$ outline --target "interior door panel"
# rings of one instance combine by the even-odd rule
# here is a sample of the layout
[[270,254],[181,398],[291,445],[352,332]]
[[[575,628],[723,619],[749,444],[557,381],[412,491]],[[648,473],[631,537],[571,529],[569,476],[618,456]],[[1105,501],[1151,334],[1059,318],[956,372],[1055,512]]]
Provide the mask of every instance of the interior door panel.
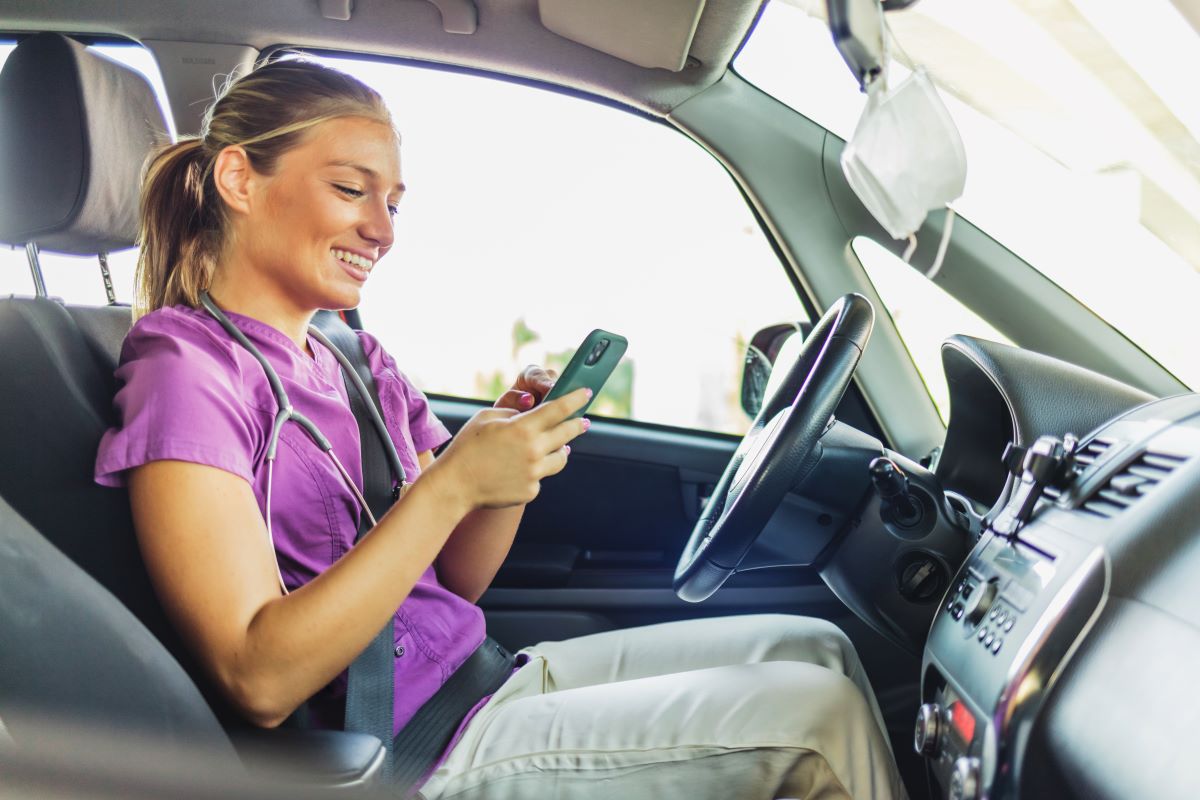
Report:
[[[777,610],[831,618],[844,610],[813,569],[806,566],[773,567],[789,549],[786,545],[804,511],[793,497],[786,501],[746,560],[759,568],[738,575],[709,601],[699,606],[679,600],[670,587],[675,564],[703,505],[736,447],[738,438],[594,417],[591,430],[573,442],[569,468],[543,482],[541,494],[527,509],[512,550],[480,604],[487,613],[491,634],[511,646],[667,620]],[[434,412],[455,433],[483,404],[435,396],[430,399]],[[850,392],[837,416],[872,428],[856,391]],[[812,561],[792,558],[794,565]]]
[[[797,529],[807,512],[798,498],[789,495],[743,563],[757,566],[736,576],[702,605],[681,601],[670,587],[675,564],[703,503],[737,446],[737,437],[688,431],[593,417],[593,427],[573,443],[568,469],[544,481],[539,497],[528,507],[512,549],[491,587],[480,600],[490,635],[512,650],[542,641],[559,640],[611,630],[676,620],[756,613],[791,613],[828,619],[841,627],[853,641],[887,717],[896,724],[892,742],[901,744],[908,737],[919,662],[897,650],[851,615],[810,566],[776,566],[786,553],[794,564],[811,562],[795,545]],[[484,404],[434,396],[430,406],[454,433]],[[852,386],[837,412],[837,418],[882,439],[856,387]]]

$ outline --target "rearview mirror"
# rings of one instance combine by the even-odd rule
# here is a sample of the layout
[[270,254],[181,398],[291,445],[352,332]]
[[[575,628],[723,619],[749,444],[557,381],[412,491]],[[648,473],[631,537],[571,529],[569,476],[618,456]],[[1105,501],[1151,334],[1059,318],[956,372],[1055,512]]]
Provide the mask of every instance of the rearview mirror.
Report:
[[[770,390],[774,388],[771,378],[776,364],[781,361],[788,363],[794,359],[800,345],[812,329],[811,323],[805,322],[782,323],[766,327],[754,334],[747,348],[744,364],[741,394],[741,405],[745,413],[752,419],[758,414]],[[795,333],[801,333],[800,337],[792,338]],[[785,349],[791,340],[791,345]]]
[[877,77],[882,74],[885,63],[883,10],[879,0],[827,0],[827,17],[835,45],[863,91]]
[[904,9],[914,4],[917,0],[826,0],[827,18],[835,45],[864,92],[868,84],[881,74],[885,65],[884,28],[883,13]]

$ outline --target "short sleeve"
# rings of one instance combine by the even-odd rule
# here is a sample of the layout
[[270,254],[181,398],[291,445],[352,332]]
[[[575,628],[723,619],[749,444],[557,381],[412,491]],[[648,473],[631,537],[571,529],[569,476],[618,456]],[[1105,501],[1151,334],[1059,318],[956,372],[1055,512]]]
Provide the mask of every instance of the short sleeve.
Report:
[[103,435],[97,455],[94,480],[105,486],[124,486],[128,470],[156,460],[179,460],[208,465],[233,473],[253,484],[254,459],[261,436],[261,423],[254,419],[255,410],[242,399],[240,372],[236,361],[200,326],[168,308],[143,317],[129,333],[122,348],[121,364],[115,372],[119,388],[114,400],[117,423]]
[[452,436],[443,423],[434,415],[424,394],[412,384],[400,370],[392,357],[372,335],[360,331],[359,335],[372,372],[376,379],[381,401],[385,408],[396,408],[406,415],[410,435],[415,451],[419,453],[437,448],[449,440]]

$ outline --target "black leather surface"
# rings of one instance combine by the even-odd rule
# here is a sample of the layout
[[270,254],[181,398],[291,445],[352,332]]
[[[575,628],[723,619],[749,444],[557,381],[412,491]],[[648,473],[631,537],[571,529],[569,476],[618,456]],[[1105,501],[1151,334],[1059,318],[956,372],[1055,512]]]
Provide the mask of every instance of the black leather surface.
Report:
[[162,615],[145,572],[135,540],[126,492],[100,487],[93,480],[94,462],[99,440],[111,421],[115,379],[104,363],[99,364],[65,308],[50,299],[14,298],[0,301],[0,381],[7,389],[0,398],[0,448],[5,455],[0,467],[0,495],[63,552],[114,594],[161,639],[170,637],[173,632]]
[[[1115,800],[1150,796],[1158,800],[1193,800],[1200,789],[1200,706],[1195,701],[1196,667],[1200,662],[1200,629],[1156,608],[1130,600],[1111,598],[1099,622],[1067,668],[1046,709],[1043,736],[1052,761],[1070,791],[1069,796],[1091,800]],[[1036,774],[1029,779],[1037,788],[1043,785]]]
[[232,749],[212,712],[186,673],[154,637],[118,601],[39,534],[7,504],[0,499],[0,644],[0,715],[13,738],[20,741],[23,724],[54,716],[118,728],[125,727],[181,747],[199,744],[226,752],[229,767],[236,767]]
[[119,359],[122,343],[132,324],[132,309],[128,306],[117,305],[113,306],[66,306],[68,311],[92,353],[99,367],[110,372],[116,369]]
[[167,141],[166,123],[151,86],[141,75],[59,34],[41,34],[24,39],[8,58],[0,74],[0,187],[0,241],[18,244],[35,241],[48,250],[78,254],[92,254],[130,248],[136,239],[139,174],[146,156],[153,147]]
[[1073,433],[1081,437],[1115,416],[1154,399],[1151,395],[1089,370],[1038,353],[959,334],[950,338],[942,345],[942,357],[951,400],[950,420],[937,474],[943,485],[989,505],[1002,492],[1007,474],[999,461],[1009,440],[1026,447],[1041,435]]
[[[202,672],[164,615],[147,575],[135,537],[127,491],[98,486],[93,480],[95,456],[100,439],[112,420],[112,401],[116,387],[110,354],[97,358],[98,343],[89,342],[76,326],[71,315],[58,301],[42,298],[12,298],[0,300],[0,384],[6,388],[0,399],[0,495],[47,539],[111,593],[143,623],[192,676]],[[210,685],[202,682],[201,689],[226,724],[239,724],[239,719]]]
[[244,731],[235,735],[234,742],[247,767],[251,772],[285,776],[290,780],[302,783],[315,782],[325,785],[356,783],[368,778],[369,771],[378,768],[383,746],[377,738],[366,734],[337,731],[279,729],[267,731]]

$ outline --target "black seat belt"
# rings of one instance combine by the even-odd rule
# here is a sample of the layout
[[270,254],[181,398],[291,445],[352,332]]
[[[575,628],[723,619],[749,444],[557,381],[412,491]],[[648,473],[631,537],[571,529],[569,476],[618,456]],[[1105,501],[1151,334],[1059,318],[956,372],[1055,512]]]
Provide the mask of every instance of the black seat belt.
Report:
[[[385,780],[389,780],[393,761],[394,647],[393,621],[390,617],[387,623],[349,667],[344,722],[344,730],[371,734],[379,738],[386,751],[384,764]],[[348,398],[359,429],[364,497],[374,517],[380,520],[395,500],[392,487],[399,478],[389,460],[385,446],[374,429],[365,399],[342,367]],[[376,385],[357,335],[334,312],[320,312],[312,322],[350,362],[370,394],[369,401],[381,409]],[[356,536],[356,543],[369,531],[371,524],[367,514],[360,512],[360,522]]]
[[[394,679],[393,624],[391,620],[349,667],[344,729],[376,735],[387,749],[386,768],[392,782],[409,789],[430,770],[449,742],[462,719],[482,698],[495,692],[515,668],[515,658],[488,636],[393,739]],[[397,498],[403,468],[394,462],[394,448],[386,447],[365,403],[372,402],[377,410],[382,408],[377,388],[359,337],[335,312],[318,312],[312,323],[350,363],[368,394],[365,398],[352,377],[343,372],[350,404],[358,425],[362,455],[363,494],[375,518],[379,520]],[[366,514],[362,514],[356,542],[371,526]]]

